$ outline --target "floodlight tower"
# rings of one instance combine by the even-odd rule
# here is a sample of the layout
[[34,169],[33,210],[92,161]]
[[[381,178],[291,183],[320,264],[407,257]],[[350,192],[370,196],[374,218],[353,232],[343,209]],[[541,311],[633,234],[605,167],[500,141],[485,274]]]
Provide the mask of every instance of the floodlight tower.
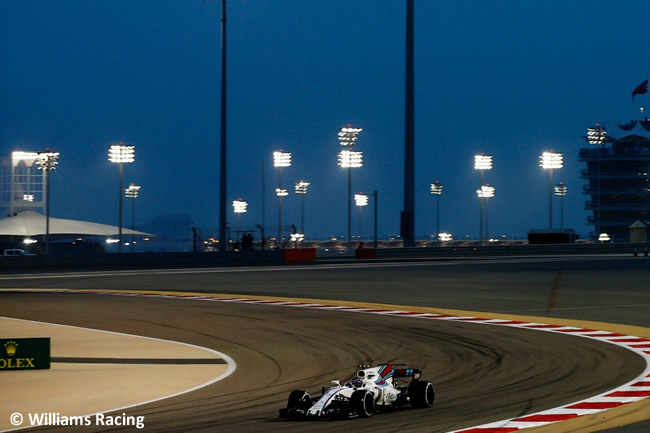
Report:
[[48,148],[43,152],[39,152],[35,162],[37,163],[38,169],[43,171],[45,174],[45,187],[46,197],[45,201],[46,219],[45,251],[46,256],[49,254],[49,231],[50,209],[50,183],[49,172],[55,170],[58,164],[59,154],[58,152],[53,152]]
[[436,208],[436,239],[439,244],[440,241],[439,237],[440,231],[440,197],[443,191],[443,184],[436,180],[431,186],[431,194],[436,196],[437,205]]
[[122,232],[123,202],[122,198],[123,182],[123,163],[132,163],[135,159],[134,155],[135,147],[126,145],[122,142],[117,145],[110,145],[108,154],[110,163],[111,162],[119,164],[119,187],[118,191],[119,203],[119,242],[118,251],[122,253]]
[[[135,231],[135,208],[136,198],[138,197],[141,186],[136,185],[131,183],[130,186],[126,188],[124,192],[126,198],[132,199],[132,210],[131,229]],[[131,236],[131,240],[132,252],[134,252],[135,248],[134,236]]]
[[563,230],[564,226],[564,206],[563,202],[568,190],[566,185],[562,182],[559,183],[559,184],[555,186],[554,190],[555,196],[559,196],[560,197],[561,213],[560,211],[561,221],[561,227]]
[[[479,170],[480,176],[480,183],[481,189],[484,185],[484,170],[492,170],[492,156],[482,153],[474,156],[474,169]],[[480,206],[480,222],[479,239],[482,244],[483,240],[483,198],[479,196]]]
[[358,194],[355,194],[354,197],[355,203],[359,210],[359,240],[361,243],[362,237],[362,208],[368,205],[368,195],[362,192]]
[[563,154],[550,150],[541,154],[540,159],[540,166],[544,169],[549,170],[549,229],[553,229],[552,222],[552,209],[553,187],[552,179],[553,177],[553,169],[559,169],[563,167]]
[[489,234],[488,225],[489,221],[488,216],[488,199],[494,197],[495,193],[495,188],[488,184],[481,186],[481,189],[477,190],[477,194],[480,200],[485,200],[485,227],[486,235],[489,240]]
[[340,128],[338,135],[338,139],[341,146],[347,147],[347,149],[339,152],[338,161],[338,165],[348,169],[348,197],[347,199],[348,207],[347,241],[348,251],[351,247],[351,207],[352,203],[351,178],[352,168],[357,168],[362,167],[362,152],[352,150],[358,138],[358,134],[364,129],[360,128],[354,128],[349,123],[346,127]]
[[596,204],[594,214],[596,222],[595,223],[595,234],[597,238],[600,234],[600,216],[601,212],[600,205],[600,186],[601,182],[600,165],[600,155],[607,139],[607,133],[604,127],[603,128],[598,122],[595,126],[587,129],[587,140],[590,145],[597,146],[596,157],[597,172],[596,177]]
[[303,180],[299,180],[301,181],[295,183],[295,193],[301,195],[301,226],[300,233],[305,234],[304,227],[304,211],[305,197],[307,194],[310,183]]
[[278,188],[276,188],[276,194],[278,198],[278,248],[281,248],[282,242],[282,198],[288,195],[287,190],[282,188],[282,174],[283,168],[290,167],[291,165],[291,153],[280,150],[273,153],[274,167],[279,168],[279,181]]
[[247,209],[248,203],[240,198],[237,199],[232,202],[233,208],[234,213],[237,214],[238,218],[238,232],[242,231],[241,230],[241,216],[242,214],[247,212]]

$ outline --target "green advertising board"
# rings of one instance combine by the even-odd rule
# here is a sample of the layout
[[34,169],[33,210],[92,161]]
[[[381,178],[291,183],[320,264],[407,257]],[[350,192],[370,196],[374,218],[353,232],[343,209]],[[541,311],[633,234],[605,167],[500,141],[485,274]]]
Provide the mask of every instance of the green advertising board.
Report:
[[12,339],[0,339],[0,371],[30,370],[41,369],[50,369],[50,338],[14,338]]

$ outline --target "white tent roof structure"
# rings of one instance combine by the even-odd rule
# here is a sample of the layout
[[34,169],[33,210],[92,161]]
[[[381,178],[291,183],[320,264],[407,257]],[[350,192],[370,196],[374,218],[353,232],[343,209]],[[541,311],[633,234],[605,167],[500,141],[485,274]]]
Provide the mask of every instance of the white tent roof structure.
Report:
[[[15,216],[5,218],[0,220],[0,235],[19,236],[34,236],[46,234],[46,216],[31,210],[27,210],[19,213]],[[50,235],[81,235],[110,236],[119,234],[119,227],[89,222],[49,217],[49,231]],[[122,228],[122,235],[147,236],[153,236],[149,234],[124,228]]]

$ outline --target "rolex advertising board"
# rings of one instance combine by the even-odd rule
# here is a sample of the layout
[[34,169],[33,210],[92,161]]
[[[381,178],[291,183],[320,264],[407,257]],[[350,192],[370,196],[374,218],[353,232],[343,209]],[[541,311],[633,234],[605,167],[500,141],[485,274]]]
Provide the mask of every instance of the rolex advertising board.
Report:
[[50,338],[14,338],[12,339],[0,339],[0,371],[28,370],[41,369],[50,369]]

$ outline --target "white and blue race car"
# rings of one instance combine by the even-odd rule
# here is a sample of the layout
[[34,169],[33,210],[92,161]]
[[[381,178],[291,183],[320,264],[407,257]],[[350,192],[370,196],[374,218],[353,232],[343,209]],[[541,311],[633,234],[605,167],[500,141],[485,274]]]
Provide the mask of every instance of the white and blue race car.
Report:
[[338,380],[334,380],[329,388],[323,388],[321,397],[314,401],[309,393],[303,390],[293,390],[289,396],[287,407],[280,410],[280,417],[287,418],[312,418],[335,417],[351,418],[356,417],[370,417],[377,411],[383,411],[408,406],[419,408],[432,407],[435,397],[435,391],[433,385],[427,381],[420,380],[421,370],[413,368],[397,368],[392,364],[382,364],[375,367],[365,365],[361,366],[356,375],[342,386]]

